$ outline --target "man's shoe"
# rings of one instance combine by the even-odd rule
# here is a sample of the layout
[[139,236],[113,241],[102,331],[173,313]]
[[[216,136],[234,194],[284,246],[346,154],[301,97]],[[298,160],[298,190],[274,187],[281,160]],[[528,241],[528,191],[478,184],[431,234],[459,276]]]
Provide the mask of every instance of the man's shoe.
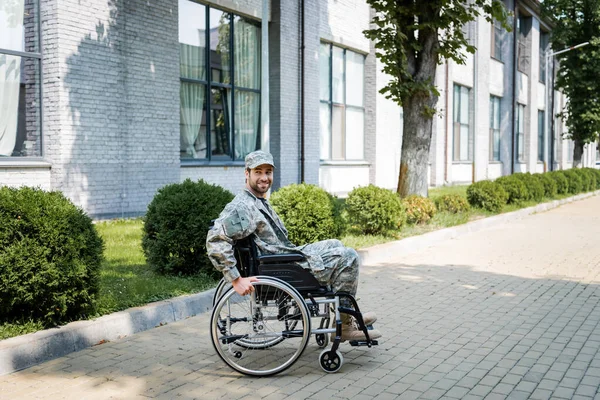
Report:
[[367,312],[362,314],[363,320],[365,325],[371,325],[375,322],[377,321],[377,317],[375,313],[373,312]]
[[[358,324],[354,318],[349,316],[342,322],[342,328],[341,341],[353,340],[362,341],[366,340],[366,337],[363,331],[359,329]],[[368,330],[369,339],[374,340],[379,338],[383,335],[379,332],[380,331],[373,329]],[[335,337],[335,333],[332,333],[332,341]]]

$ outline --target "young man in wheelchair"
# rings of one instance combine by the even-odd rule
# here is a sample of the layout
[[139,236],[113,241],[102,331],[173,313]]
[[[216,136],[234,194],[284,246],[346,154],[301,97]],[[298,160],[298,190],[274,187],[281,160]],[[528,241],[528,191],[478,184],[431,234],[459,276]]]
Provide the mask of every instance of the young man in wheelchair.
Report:
[[[266,198],[273,181],[274,163],[271,154],[261,151],[256,151],[247,155],[245,159],[246,188],[227,205],[207,234],[207,249],[208,255],[215,268],[223,273],[226,280],[230,282],[237,293],[243,296],[250,294],[254,289],[252,282],[258,281],[256,277],[242,277],[236,267],[236,260],[234,254],[234,241],[251,236],[261,255],[291,253],[300,253],[306,257],[305,265],[322,285],[330,285],[333,292],[346,292],[355,297],[357,289],[360,261],[358,253],[354,249],[346,247],[338,240],[332,239],[301,246],[294,246],[288,239],[288,232]],[[366,340],[365,335],[353,317],[347,314],[341,314],[342,322],[342,331],[341,340]],[[376,321],[375,313],[369,312],[361,314],[365,325],[370,325]],[[352,308],[352,304],[349,299],[341,297],[340,306]],[[381,337],[381,333],[373,329],[368,332],[371,340]]]

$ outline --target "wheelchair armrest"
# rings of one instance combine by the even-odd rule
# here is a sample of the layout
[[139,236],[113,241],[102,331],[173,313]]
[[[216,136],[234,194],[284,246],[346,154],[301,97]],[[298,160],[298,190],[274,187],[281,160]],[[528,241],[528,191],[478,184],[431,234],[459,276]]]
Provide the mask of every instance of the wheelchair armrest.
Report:
[[257,257],[260,264],[277,263],[284,263],[291,262],[304,261],[305,257],[301,254],[290,253],[290,254],[265,255]]

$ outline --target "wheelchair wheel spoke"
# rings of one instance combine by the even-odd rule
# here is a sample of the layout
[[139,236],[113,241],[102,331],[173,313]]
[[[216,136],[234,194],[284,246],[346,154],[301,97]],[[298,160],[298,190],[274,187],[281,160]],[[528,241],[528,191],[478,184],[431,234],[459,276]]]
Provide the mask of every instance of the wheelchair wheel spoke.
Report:
[[303,300],[295,291],[283,283],[266,280],[254,283],[255,290],[252,296],[240,296],[232,290],[221,296],[214,309],[211,320],[213,344],[219,355],[228,365],[240,372],[252,375],[269,375],[277,373],[289,367],[301,354],[306,346],[310,333],[310,316]]

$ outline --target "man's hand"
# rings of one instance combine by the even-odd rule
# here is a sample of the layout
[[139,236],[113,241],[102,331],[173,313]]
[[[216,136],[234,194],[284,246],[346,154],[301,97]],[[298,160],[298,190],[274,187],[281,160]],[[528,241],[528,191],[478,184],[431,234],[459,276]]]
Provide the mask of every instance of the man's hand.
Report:
[[258,281],[258,278],[254,277],[242,278],[244,277],[239,277],[233,281],[232,280],[232,285],[235,291],[240,295],[245,296],[253,292],[254,290],[252,283]]

